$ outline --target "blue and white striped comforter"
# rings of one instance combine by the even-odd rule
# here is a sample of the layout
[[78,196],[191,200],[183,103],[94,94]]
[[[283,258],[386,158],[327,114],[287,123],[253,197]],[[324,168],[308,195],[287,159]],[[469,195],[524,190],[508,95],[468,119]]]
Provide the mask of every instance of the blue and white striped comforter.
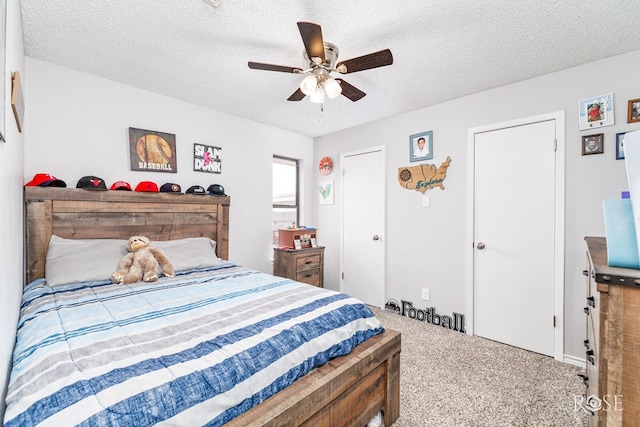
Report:
[[221,425],[258,404],[331,358],[349,353],[353,347],[374,335],[383,332],[383,328],[365,304],[344,294],[253,271],[229,262],[211,269],[194,271],[150,284],[114,285],[107,282],[88,282],[48,287],[42,278],[25,287],[6,405],[5,422],[7,427],[36,425],[137,426],[160,424],[171,425]]

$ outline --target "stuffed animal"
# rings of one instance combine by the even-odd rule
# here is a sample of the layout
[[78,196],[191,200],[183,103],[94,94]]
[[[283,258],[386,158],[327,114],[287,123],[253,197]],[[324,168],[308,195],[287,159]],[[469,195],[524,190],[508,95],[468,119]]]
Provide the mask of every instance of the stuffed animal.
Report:
[[129,238],[127,245],[128,254],[124,256],[120,263],[117,271],[113,273],[111,279],[113,283],[127,284],[143,280],[146,282],[158,281],[158,270],[162,268],[162,274],[167,277],[175,277],[175,272],[172,263],[160,249],[150,246],[150,239],[144,236],[133,236]]

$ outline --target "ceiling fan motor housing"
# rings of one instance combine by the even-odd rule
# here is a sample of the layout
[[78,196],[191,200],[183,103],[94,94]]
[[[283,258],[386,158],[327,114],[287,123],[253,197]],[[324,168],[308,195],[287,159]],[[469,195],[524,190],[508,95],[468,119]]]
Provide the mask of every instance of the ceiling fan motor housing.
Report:
[[310,58],[305,50],[303,54],[305,58],[309,63],[311,67],[321,66],[320,67],[332,70],[335,69],[335,65],[339,54],[339,49],[333,44],[328,42],[324,42],[325,61],[323,63],[321,58],[317,57]]

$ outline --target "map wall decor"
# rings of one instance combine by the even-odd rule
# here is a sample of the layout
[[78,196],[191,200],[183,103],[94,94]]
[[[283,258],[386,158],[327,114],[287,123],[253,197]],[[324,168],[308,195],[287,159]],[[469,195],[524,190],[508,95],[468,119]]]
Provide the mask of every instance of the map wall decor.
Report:
[[411,190],[415,190],[424,193],[428,190],[438,186],[443,191],[445,188],[443,182],[446,177],[447,170],[452,159],[448,156],[444,162],[438,167],[432,164],[422,164],[417,166],[407,167],[402,167],[398,168],[398,183],[404,188]]

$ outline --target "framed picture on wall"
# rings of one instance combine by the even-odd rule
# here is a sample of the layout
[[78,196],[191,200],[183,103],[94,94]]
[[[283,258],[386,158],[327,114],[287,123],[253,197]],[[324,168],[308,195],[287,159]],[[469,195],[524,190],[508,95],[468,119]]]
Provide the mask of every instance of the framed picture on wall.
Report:
[[607,94],[585,99],[579,101],[579,129],[584,130],[607,126],[614,124],[614,116],[613,93]]
[[625,159],[624,146],[624,139],[626,132],[616,133],[616,160],[620,160]]
[[600,134],[586,135],[582,137],[582,155],[599,154],[603,153],[603,133]]
[[409,140],[409,154],[411,162],[415,162],[432,159],[433,157],[433,130],[421,133],[410,135]]
[[633,99],[628,101],[628,118],[627,122],[629,123],[640,122],[640,98],[636,99]]
[[130,166],[132,171],[141,171],[160,172],[177,173],[176,144],[175,134],[139,129],[129,127],[129,136]]

